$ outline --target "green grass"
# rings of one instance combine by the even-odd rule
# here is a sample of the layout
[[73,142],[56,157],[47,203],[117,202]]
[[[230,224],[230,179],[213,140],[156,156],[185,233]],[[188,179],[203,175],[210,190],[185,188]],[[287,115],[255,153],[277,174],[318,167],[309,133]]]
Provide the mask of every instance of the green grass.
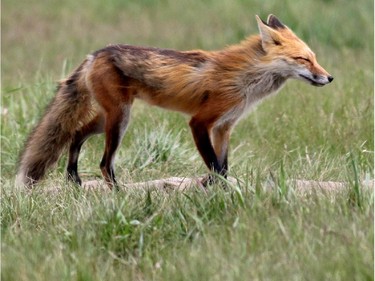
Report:
[[[369,1],[254,1],[105,1],[30,1],[23,3],[5,0],[3,4],[2,28],[1,183],[1,237],[2,253],[1,278],[8,280],[373,280],[374,243],[373,218],[373,192],[363,188],[361,181],[374,178],[373,129],[373,3]],[[181,192],[151,192],[132,190],[118,193],[84,192],[65,183],[66,156],[40,185],[31,193],[15,189],[13,184],[17,158],[25,139],[54,93],[57,81],[66,75],[89,53],[110,43],[124,43],[182,49],[219,49],[257,31],[254,14],[264,17],[273,12],[310,45],[317,55],[319,63],[335,77],[333,83],[323,88],[315,88],[298,81],[290,81],[277,96],[267,99],[247,118],[239,123],[232,136],[230,154],[230,174],[243,182],[224,191],[217,185],[204,192],[198,189]],[[135,182],[175,176],[188,177],[204,174],[206,169],[195,148],[184,116],[136,103],[132,115],[132,121],[116,158],[116,172],[120,182]],[[84,180],[100,178],[99,162],[103,152],[103,136],[95,136],[85,144],[78,168]],[[342,181],[348,183],[346,188],[339,194],[299,194],[288,180],[301,179]],[[59,193],[42,192],[51,186],[63,188]]]
[[99,280],[103,279],[140,280],[244,280],[302,280],[371,280],[373,274],[372,267],[373,256],[370,247],[373,230],[368,224],[374,218],[370,194],[365,194],[364,209],[348,204],[346,193],[331,199],[315,195],[304,197],[296,196],[280,197],[278,193],[260,192],[256,195],[251,187],[241,186],[237,191],[227,192],[215,189],[203,194],[201,190],[182,193],[144,192],[134,192],[106,194],[92,192],[88,193],[67,189],[58,194],[35,193],[31,194],[6,192],[2,200],[3,278],[7,280]]

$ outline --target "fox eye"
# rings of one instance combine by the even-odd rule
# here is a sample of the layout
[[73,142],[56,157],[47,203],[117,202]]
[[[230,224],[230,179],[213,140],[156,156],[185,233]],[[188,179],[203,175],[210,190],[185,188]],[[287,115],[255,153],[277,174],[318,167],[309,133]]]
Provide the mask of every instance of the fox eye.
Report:
[[296,60],[302,60],[306,62],[311,63],[311,62],[308,58],[299,56],[293,58]]

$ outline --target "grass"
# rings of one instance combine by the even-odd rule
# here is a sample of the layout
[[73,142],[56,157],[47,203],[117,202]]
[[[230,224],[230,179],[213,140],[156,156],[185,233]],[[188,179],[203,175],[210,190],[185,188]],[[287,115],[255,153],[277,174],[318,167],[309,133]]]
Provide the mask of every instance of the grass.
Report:
[[[373,280],[374,243],[373,218],[373,192],[363,188],[362,181],[373,177],[373,3],[367,0],[344,3],[340,0],[314,1],[171,1],[50,1],[44,2],[32,0],[22,5],[18,1],[4,0],[3,4],[2,27],[1,182],[1,277],[5,280],[308,280]],[[13,184],[17,158],[25,139],[54,93],[55,81],[65,76],[89,53],[107,44],[116,42],[181,49],[217,49],[238,41],[248,34],[257,32],[254,15],[258,14],[265,18],[269,12],[276,14],[316,51],[319,62],[336,77],[331,85],[319,89],[291,80],[279,94],[262,103],[249,117],[239,123],[232,136],[230,154],[230,174],[243,182],[224,191],[215,185],[205,192],[199,189],[182,192],[150,192],[133,190],[117,193],[85,192],[67,184],[64,178],[66,158],[62,158],[58,165],[34,191],[29,193],[15,189]],[[194,176],[204,174],[206,170],[193,144],[185,116],[136,103],[132,115],[132,120],[116,160],[116,172],[120,182],[135,182],[173,176]],[[103,149],[103,136],[95,136],[88,141],[82,152],[79,169],[84,181],[100,177],[99,162]],[[347,181],[347,187],[338,194],[298,194],[288,180],[297,179]],[[51,186],[61,187],[62,191],[56,194],[42,191]],[[264,187],[270,184],[274,188],[270,191]]]
[[374,231],[368,226],[373,217],[370,194],[365,194],[362,208],[349,204],[345,193],[330,199],[315,195],[303,197],[296,196],[280,197],[278,193],[259,192],[256,196],[253,189],[241,185],[237,191],[210,190],[203,196],[200,190],[182,193],[144,192],[133,192],[117,194],[88,193],[67,189],[57,195],[36,192],[32,194],[5,192],[2,204],[2,233],[4,258],[2,276],[6,280],[72,280],[86,280],[118,279],[127,280],[197,280],[239,280],[245,277],[254,280],[316,279],[323,280],[371,280],[373,255],[369,248]]

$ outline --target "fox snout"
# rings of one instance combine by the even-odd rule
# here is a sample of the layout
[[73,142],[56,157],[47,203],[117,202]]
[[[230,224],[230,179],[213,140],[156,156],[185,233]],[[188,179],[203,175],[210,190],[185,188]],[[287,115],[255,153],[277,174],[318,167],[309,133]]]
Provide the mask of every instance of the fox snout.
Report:
[[320,87],[328,84],[332,82],[334,78],[332,75],[331,75],[315,61],[307,64],[303,64],[303,66],[299,68],[295,74],[297,74],[297,78],[302,80],[314,86],[320,86]]
[[311,65],[309,65],[307,73],[308,71],[310,74],[303,78],[307,79],[313,86],[323,86],[328,84],[332,82],[334,78],[334,77],[327,72],[323,67],[319,65],[315,58],[315,56],[314,55],[312,61]]
[[300,73],[299,76],[306,82],[310,83],[311,85],[321,87],[330,83],[334,80],[334,77],[329,74],[327,75],[320,75],[309,73]]

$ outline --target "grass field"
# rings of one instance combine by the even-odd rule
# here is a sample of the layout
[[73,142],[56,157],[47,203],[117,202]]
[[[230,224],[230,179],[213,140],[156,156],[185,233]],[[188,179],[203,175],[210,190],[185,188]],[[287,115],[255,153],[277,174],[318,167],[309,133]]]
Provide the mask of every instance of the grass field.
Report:
[[[374,139],[373,2],[369,0],[269,1],[176,1],[74,0],[26,1],[3,0],[2,6],[1,200],[1,280],[373,280],[374,244],[374,193],[362,188],[361,181],[374,178]],[[315,88],[298,81],[290,81],[279,94],[265,101],[247,118],[239,123],[232,136],[230,154],[230,174],[243,182],[226,190],[214,185],[206,191],[194,189],[183,192],[140,191],[116,192],[85,192],[65,183],[65,156],[58,165],[31,194],[14,188],[14,177],[18,155],[28,134],[37,122],[44,108],[53,96],[56,83],[82,61],[87,54],[110,43],[122,43],[180,49],[218,49],[241,40],[247,35],[257,32],[255,13],[264,18],[273,12],[307,42],[316,53],[320,64],[335,77],[334,83],[322,88]],[[185,116],[136,103],[132,115],[132,120],[116,160],[116,173],[120,183],[135,182],[175,176],[192,177],[204,174],[206,170],[193,144]],[[84,180],[100,179],[99,163],[103,149],[103,136],[95,136],[84,145],[79,168]],[[346,188],[338,194],[299,194],[287,182],[291,179],[303,179],[347,182]],[[63,187],[60,193],[42,192],[49,187]],[[264,187],[272,184],[272,192]]]

